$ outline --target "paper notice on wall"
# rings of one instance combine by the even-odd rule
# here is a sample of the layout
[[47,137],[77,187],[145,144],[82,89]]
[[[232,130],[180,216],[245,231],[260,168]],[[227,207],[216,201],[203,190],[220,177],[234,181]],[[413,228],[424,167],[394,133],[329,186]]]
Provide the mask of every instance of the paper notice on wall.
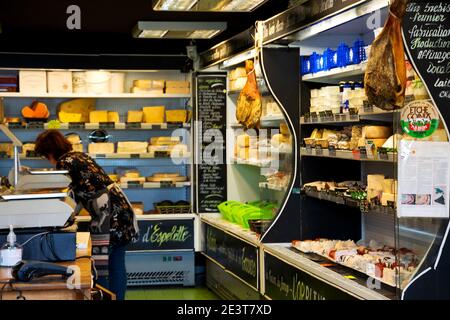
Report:
[[401,140],[400,144],[398,168],[398,198],[397,203],[398,213],[398,217],[426,217],[449,218],[449,186],[450,156],[450,143],[446,142],[425,142]]

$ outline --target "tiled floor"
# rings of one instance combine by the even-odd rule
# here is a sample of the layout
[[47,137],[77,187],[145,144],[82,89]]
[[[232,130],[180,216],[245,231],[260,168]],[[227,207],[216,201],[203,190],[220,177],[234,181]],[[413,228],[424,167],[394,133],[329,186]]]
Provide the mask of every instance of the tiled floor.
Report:
[[191,287],[187,288],[181,287],[147,287],[143,288],[128,288],[126,295],[126,300],[219,300],[219,297],[217,296],[211,291],[205,287]]

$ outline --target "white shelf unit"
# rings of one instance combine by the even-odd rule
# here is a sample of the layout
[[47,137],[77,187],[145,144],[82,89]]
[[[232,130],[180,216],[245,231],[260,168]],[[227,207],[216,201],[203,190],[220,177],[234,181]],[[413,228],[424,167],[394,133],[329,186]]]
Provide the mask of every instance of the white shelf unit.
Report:
[[[141,110],[146,106],[165,106],[167,110],[183,109],[192,111],[191,106],[191,94],[171,94],[159,93],[130,93],[134,80],[143,79],[152,80],[190,81],[192,75],[175,70],[106,70],[104,71],[125,72],[124,93],[107,93],[103,94],[81,93],[37,93],[15,92],[0,92],[0,102],[4,105],[5,117],[20,118],[23,125],[11,124],[10,129],[24,142],[34,142],[38,133],[57,125],[58,129],[79,134],[84,145],[84,150],[87,151],[88,135],[90,130],[105,129],[111,135],[110,142],[129,141],[149,141],[150,137],[161,136],[169,136],[175,133],[183,138],[183,143],[192,146],[192,138],[190,134],[191,123],[177,124],[167,123],[149,124],[145,123],[127,124],[127,110]],[[192,161],[190,161],[191,152],[181,157],[174,157],[156,156],[152,153],[132,154],[115,154],[89,154],[104,168],[107,173],[114,173],[118,167],[136,167],[140,172],[142,176],[150,176],[155,173],[177,173],[183,176],[193,177]],[[172,185],[168,183],[154,183],[146,182],[140,186],[129,184],[122,184],[131,202],[142,201],[145,206],[145,211],[152,210],[153,204],[165,200],[175,202],[181,200],[192,202],[191,181],[179,182]],[[58,117],[57,112],[59,104],[68,100],[79,98],[93,98],[96,102],[96,110],[119,111],[120,118],[119,123],[86,123],[82,124],[72,123],[59,123],[54,122]],[[34,100],[42,101],[49,107],[50,117],[45,123],[25,123],[20,113],[23,106],[28,105]],[[23,153],[20,157],[23,165],[33,167],[41,167],[47,165],[46,160],[38,157],[26,157]],[[0,175],[7,176],[12,163],[10,158],[0,159]],[[1,73],[18,75],[20,70],[58,71],[82,71],[84,70],[4,69]],[[169,218],[164,215],[163,219]]]

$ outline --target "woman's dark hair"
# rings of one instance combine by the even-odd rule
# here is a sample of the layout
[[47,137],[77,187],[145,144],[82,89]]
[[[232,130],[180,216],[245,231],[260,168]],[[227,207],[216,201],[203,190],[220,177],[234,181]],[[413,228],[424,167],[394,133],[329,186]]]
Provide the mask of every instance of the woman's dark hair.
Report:
[[47,130],[38,135],[36,140],[35,149],[36,153],[47,158],[47,160],[50,154],[56,160],[68,152],[72,151],[72,145],[63,135],[60,131],[56,130]]

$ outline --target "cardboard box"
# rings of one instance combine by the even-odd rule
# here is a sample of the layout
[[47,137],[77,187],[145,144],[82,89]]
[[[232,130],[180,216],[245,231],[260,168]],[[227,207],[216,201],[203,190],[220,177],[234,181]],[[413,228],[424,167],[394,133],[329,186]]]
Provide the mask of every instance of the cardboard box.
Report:
[[21,93],[30,94],[38,94],[47,93],[47,78],[46,71],[29,71],[19,70],[19,89]]
[[47,72],[47,84],[48,92],[51,93],[72,93],[72,72],[68,71],[51,71]]

